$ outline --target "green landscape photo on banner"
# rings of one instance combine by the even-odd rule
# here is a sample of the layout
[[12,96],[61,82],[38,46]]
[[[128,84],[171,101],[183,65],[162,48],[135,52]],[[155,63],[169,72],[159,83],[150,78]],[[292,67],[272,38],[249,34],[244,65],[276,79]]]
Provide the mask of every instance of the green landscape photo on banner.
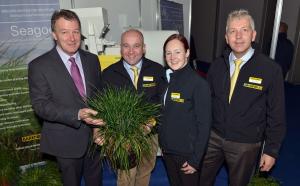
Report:
[[0,145],[4,147],[0,150],[14,150],[15,153],[10,154],[10,159],[15,158],[19,165],[24,165],[34,163],[40,161],[39,148],[40,132],[41,126],[33,111],[30,103],[27,76],[27,66],[30,61],[53,47],[53,43],[51,35],[51,30],[50,21],[52,13],[59,8],[59,0],[0,0]]

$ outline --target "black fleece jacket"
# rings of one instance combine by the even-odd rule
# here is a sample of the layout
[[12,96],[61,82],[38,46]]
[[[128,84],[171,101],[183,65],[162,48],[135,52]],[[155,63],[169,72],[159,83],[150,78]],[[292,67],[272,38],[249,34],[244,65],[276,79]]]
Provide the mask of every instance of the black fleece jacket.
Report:
[[280,67],[272,60],[266,56],[256,51],[247,63],[241,68],[231,100],[229,105],[228,98],[230,86],[230,82],[229,57],[230,51],[225,51],[223,56],[214,61],[211,66],[208,73],[208,81],[210,85],[212,93],[212,105],[213,115],[212,130],[227,140],[244,143],[254,143],[265,140],[264,153],[276,158],[285,134],[285,111],[284,90],[283,79]]
[[143,58],[142,68],[139,75],[138,84],[137,90],[136,91],[128,73],[123,65],[123,59],[105,69],[102,74],[103,79],[105,86],[110,85],[119,88],[128,88],[132,90],[137,93],[144,93],[146,100],[152,103],[160,103],[161,96],[166,86],[166,83],[164,69],[161,65],[146,58]]
[[159,129],[159,142],[164,153],[169,153],[181,156],[187,158],[186,161],[195,168],[199,168],[200,162],[205,152],[208,140],[211,121],[211,103],[209,87],[207,82],[202,78],[187,64],[185,67],[171,74],[162,115],[162,123]]

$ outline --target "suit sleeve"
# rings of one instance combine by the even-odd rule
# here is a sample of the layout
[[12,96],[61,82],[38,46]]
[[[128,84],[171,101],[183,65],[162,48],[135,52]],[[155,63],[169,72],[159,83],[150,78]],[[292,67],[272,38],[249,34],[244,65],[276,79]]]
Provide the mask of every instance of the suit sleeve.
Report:
[[109,78],[111,75],[109,74],[111,74],[108,68],[104,70],[103,69],[102,76],[103,84],[104,88],[107,88],[109,85]]
[[278,157],[279,150],[285,134],[286,129],[285,120],[285,105],[284,86],[282,74],[281,69],[278,67],[276,70],[272,75],[273,79],[270,87],[267,93],[267,125],[265,135],[265,142],[264,153],[276,158]]
[[78,112],[80,108],[63,106],[63,105],[56,102],[49,84],[48,81],[49,81],[43,72],[43,69],[38,65],[39,61],[34,61],[29,64],[28,73],[29,92],[31,100],[31,103],[36,114],[42,119],[49,122],[58,123],[69,126],[75,128],[79,128],[83,121],[78,120]]

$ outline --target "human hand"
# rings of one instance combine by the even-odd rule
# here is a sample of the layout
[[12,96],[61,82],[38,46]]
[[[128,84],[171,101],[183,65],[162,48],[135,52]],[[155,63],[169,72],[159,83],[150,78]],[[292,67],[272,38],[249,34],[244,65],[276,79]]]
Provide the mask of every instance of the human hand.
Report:
[[191,166],[186,162],[182,165],[182,166],[181,170],[186,174],[192,174],[196,172],[197,170]]
[[148,119],[144,125],[142,125],[144,134],[146,135],[150,133],[152,129],[156,124],[156,122],[155,118],[152,117]]
[[105,124],[103,120],[101,119],[96,119],[92,117],[95,116],[96,116],[98,112],[89,108],[82,108],[84,109],[80,109],[78,115],[80,120],[82,120],[87,124],[93,125],[102,126]]
[[101,130],[98,128],[94,128],[93,131],[93,139],[94,143],[100,146],[102,146],[104,144],[105,140],[104,141],[104,136],[100,135],[99,131]]
[[153,117],[152,117],[148,119],[146,123],[143,127],[144,127],[144,130],[145,134],[149,134],[154,126],[155,126],[157,122],[155,118]]
[[272,168],[275,163],[276,159],[266,154],[264,154],[261,156],[260,163],[260,171],[268,171]]
[[155,118],[153,117],[152,117],[148,119],[146,123],[147,126],[152,128],[153,127],[155,126],[157,122]]
[[150,133],[152,128],[152,126],[150,126],[146,124],[147,125],[142,125],[144,135],[146,135]]

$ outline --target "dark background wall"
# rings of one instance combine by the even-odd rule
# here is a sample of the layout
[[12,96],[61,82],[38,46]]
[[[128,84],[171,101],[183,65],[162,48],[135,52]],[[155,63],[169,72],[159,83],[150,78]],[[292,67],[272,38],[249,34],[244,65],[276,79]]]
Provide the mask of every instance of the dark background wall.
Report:
[[217,14],[218,0],[208,0],[210,1],[202,0],[192,0],[192,8],[191,31],[191,45],[193,50],[191,54],[196,58],[205,61],[211,61],[214,55],[215,39],[215,34],[217,18]]
[[224,1],[220,0],[213,0],[209,1],[203,0],[192,1],[192,18],[191,35],[194,42],[195,54],[194,54],[199,61],[211,62],[212,60],[221,55],[226,45],[224,35],[225,35],[225,31],[227,15],[233,10],[238,9],[244,9],[248,10],[255,20],[255,24],[257,32],[256,44],[255,47],[260,50],[265,51],[269,44],[272,37],[273,23],[275,12],[276,5],[276,1],[272,0],[228,0]]
[[296,19],[298,24],[297,25],[295,34],[295,38],[294,42],[295,50],[294,58],[292,66],[288,75],[288,81],[291,83],[296,84],[300,84],[300,6],[299,8],[298,15],[297,19]]

